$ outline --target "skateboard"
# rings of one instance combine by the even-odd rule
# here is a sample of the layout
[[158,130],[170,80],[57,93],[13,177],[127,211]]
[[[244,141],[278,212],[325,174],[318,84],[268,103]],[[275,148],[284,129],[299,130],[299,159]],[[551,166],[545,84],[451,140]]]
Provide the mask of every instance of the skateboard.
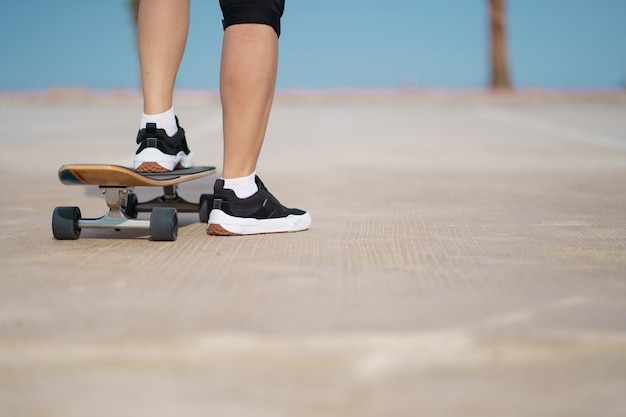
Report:
[[[79,238],[82,229],[87,228],[112,229],[149,229],[151,239],[155,241],[175,241],[178,233],[178,212],[192,212],[199,213],[200,221],[207,222],[212,195],[208,194],[201,195],[199,203],[193,203],[185,200],[178,195],[177,188],[180,183],[215,174],[215,166],[200,166],[163,173],[141,173],[119,165],[93,164],[73,164],[61,166],[58,172],[59,181],[66,185],[97,185],[105,196],[109,211],[100,218],[82,219],[79,207],[61,206],[55,208],[52,217],[52,229],[54,238],[58,240],[74,240]],[[139,202],[133,188],[144,187],[163,187],[163,195],[149,201]],[[150,212],[150,220],[137,219],[139,212]]]

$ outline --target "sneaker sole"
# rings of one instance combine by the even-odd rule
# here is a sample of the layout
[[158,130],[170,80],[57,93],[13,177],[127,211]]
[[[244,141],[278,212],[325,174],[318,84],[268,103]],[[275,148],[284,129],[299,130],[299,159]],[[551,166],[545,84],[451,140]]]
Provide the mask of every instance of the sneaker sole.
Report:
[[171,171],[164,167],[163,167],[156,162],[144,162],[136,168],[135,167],[135,171],[145,173],[158,173],[171,172]]
[[145,173],[166,173],[174,171],[180,169],[190,168],[191,167],[186,167],[179,163],[175,166],[173,170],[169,170],[155,162],[145,162],[135,169],[136,172]]
[[211,235],[220,236],[241,236],[241,234],[231,232],[223,228],[221,225],[217,224],[209,224],[207,230],[207,234]]
[[176,169],[193,167],[194,157],[193,153],[186,155],[182,152],[177,155],[168,155],[163,153],[156,149],[146,149],[139,154],[136,155],[134,161],[135,170],[139,172],[148,173],[170,172]]
[[302,215],[290,215],[284,218],[266,219],[261,220],[250,218],[241,218],[228,215],[220,210],[212,210],[209,219],[207,233],[211,235],[224,236],[232,236],[262,234],[281,233],[295,232],[307,230],[310,226],[312,220],[308,212]]

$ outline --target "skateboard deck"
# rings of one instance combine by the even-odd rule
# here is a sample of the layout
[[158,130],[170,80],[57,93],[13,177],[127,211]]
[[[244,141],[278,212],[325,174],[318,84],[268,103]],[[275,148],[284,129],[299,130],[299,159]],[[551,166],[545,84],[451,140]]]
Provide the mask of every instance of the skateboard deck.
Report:
[[182,169],[164,173],[140,173],[129,168],[118,165],[94,164],[73,164],[63,166],[59,169],[58,176],[62,183],[68,185],[95,185],[104,187],[115,186],[169,186],[192,180],[215,173],[215,167],[207,166],[202,166]]
[[[194,212],[199,214],[201,221],[207,222],[213,195],[201,194],[199,203],[191,203],[178,196],[177,188],[180,183],[197,179],[215,173],[215,166],[200,166],[163,173],[139,173],[129,168],[118,165],[94,164],[73,164],[62,166],[58,172],[58,179],[65,185],[87,185],[98,186],[105,196],[109,211],[103,217],[92,219],[82,219],[79,207],[69,206],[56,207],[53,213],[52,222],[53,236],[58,240],[73,240],[78,239],[83,228],[116,229],[149,229],[152,240],[171,241],[176,240],[178,231],[178,212]],[[163,196],[144,202],[139,202],[133,192],[135,187],[163,187]],[[150,220],[140,220],[136,218],[140,212],[151,212]]]

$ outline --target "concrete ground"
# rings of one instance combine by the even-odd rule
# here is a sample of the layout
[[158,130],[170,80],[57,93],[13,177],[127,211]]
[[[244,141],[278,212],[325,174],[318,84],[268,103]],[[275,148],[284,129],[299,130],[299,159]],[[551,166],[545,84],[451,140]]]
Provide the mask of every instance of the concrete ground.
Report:
[[[477,95],[278,96],[258,172],[283,203],[311,211],[312,229],[301,233],[245,237],[209,237],[194,214],[183,214],[177,242],[151,242],[144,231],[85,230],[78,241],[55,241],[51,234],[51,213],[56,205],[78,205],[86,218],[104,215],[105,204],[96,187],[62,186],[55,174],[62,163],[131,163],[140,108],[137,97],[81,96],[63,99],[53,96],[3,96],[0,100],[0,184],[2,188],[0,251],[0,416],[164,416],[304,416],[467,416],[624,416],[626,400],[626,96],[497,96]],[[179,98],[177,109],[199,164],[221,166],[221,128],[219,103],[214,96],[190,95]],[[182,185],[181,194],[191,200],[211,190],[215,176]],[[156,195],[153,189],[137,189],[141,199]]]

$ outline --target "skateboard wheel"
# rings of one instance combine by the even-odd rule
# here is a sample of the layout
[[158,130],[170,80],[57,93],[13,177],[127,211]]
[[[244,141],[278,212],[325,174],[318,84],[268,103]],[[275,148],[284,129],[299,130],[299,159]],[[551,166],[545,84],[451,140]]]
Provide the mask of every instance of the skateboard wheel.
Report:
[[133,219],[137,218],[138,214],[137,208],[138,202],[137,195],[134,193],[129,193],[127,197],[126,206],[124,210],[126,216]]
[[79,238],[82,229],[78,226],[78,223],[81,218],[81,213],[79,207],[66,207],[62,206],[54,208],[52,219],[52,229],[54,238],[58,240],[75,240]]
[[208,223],[210,213],[213,207],[214,195],[210,194],[203,194],[200,196],[199,207],[199,215],[201,223]]
[[150,232],[152,240],[157,241],[174,241],[177,239],[178,229],[178,223],[177,212],[175,208],[163,207],[157,207],[152,210],[150,220]]

